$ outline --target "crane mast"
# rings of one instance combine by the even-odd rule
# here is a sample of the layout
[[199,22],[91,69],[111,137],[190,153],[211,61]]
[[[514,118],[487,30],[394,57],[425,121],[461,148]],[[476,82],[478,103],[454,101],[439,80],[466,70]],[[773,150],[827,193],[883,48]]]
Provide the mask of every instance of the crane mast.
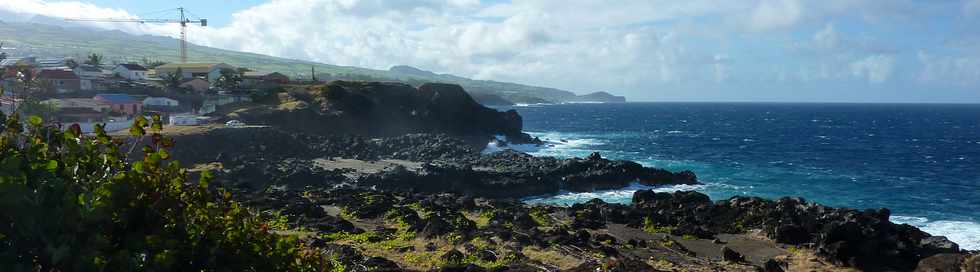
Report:
[[192,20],[185,14],[186,10],[182,7],[178,7],[177,10],[179,14],[179,19],[141,19],[95,18],[66,18],[65,21],[77,21],[100,22],[119,22],[144,23],[178,23],[180,27],[179,55],[181,63],[187,63],[187,27],[189,23],[199,24],[203,27],[207,27],[207,19],[200,19]]

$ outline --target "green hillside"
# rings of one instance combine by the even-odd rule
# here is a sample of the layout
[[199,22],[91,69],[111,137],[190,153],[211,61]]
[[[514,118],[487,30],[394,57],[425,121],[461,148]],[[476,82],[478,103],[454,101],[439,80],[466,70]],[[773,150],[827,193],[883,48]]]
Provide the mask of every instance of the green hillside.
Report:
[[[339,79],[397,81],[417,85],[427,82],[455,83],[463,86],[469,92],[493,99],[501,98],[514,103],[538,103],[582,101],[587,98],[565,90],[494,81],[476,80],[445,74],[437,74],[407,66],[396,66],[389,70],[378,70],[355,67],[333,65],[212,48],[190,44],[188,48],[189,62],[222,62],[259,71],[277,71],[294,77],[309,78],[311,67],[315,67],[319,79]],[[26,56],[51,57],[72,57],[81,58],[90,53],[103,54],[109,62],[138,62],[145,59],[169,62],[177,61],[177,40],[168,37],[132,35],[119,31],[98,30],[80,27],[67,27],[45,24],[4,22],[0,21],[0,38],[6,43],[5,47],[16,48],[5,50],[11,57]]]

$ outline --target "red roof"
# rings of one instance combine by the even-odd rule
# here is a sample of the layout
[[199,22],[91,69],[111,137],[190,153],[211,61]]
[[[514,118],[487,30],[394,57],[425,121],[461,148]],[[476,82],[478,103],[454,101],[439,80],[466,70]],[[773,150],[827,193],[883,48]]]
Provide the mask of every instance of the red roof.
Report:
[[61,79],[76,80],[80,79],[76,74],[71,71],[65,70],[43,70],[38,74],[38,78],[43,79]]

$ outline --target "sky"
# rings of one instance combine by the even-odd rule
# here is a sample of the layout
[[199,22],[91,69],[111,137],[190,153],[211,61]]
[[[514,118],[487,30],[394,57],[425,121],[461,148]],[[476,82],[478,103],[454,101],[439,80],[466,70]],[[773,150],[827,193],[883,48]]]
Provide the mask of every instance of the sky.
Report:
[[[753,0],[677,1],[639,0],[596,1],[534,0],[448,0],[444,1],[372,0],[162,1],[94,0],[90,1],[0,0],[0,12],[25,15],[38,14],[54,17],[120,17],[135,18],[174,17],[158,11],[183,5],[197,17],[210,19],[210,27],[192,27],[188,39],[194,43],[218,48],[383,70],[395,65],[410,65],[439,73],[560,88],[582,93],[606,91],[637,101],[782,101],[805,102],[935,102],[980,103],[980,0],[889,1],[835,0]],[[93,26],[142,34],[177,36],[175,25],[97,24]]]

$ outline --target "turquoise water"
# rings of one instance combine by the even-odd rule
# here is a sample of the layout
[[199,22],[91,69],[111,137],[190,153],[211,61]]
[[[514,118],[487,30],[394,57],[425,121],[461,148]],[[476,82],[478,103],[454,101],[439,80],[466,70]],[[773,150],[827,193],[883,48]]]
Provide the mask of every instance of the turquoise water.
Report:
[[[566,157],[583,157],[597,150],[606,158],[634,160],[645,165],[673,170],[694,170],[704,185],[652,188],[660,191],[699,190],[716,200],[741,195],[775,198],[782,196],[800,196],[826,205],[859,208],[887,207],[893,211],[893,221],[915,225],[935,235],[946,235],[965,248],[980,250],[980,105],[846,104],[687,103],[628,103],[624,104],[573,104],[514,107],[524,116],[525,130],[549,142],[548,146],[524,150],[536,155]],[[647,187],[635,185],[623,189],[586,193],[567,193],[530,199],[526,201],[562,204],[581,202],[598,197],[610,202],[628,203],[633,191]]]

